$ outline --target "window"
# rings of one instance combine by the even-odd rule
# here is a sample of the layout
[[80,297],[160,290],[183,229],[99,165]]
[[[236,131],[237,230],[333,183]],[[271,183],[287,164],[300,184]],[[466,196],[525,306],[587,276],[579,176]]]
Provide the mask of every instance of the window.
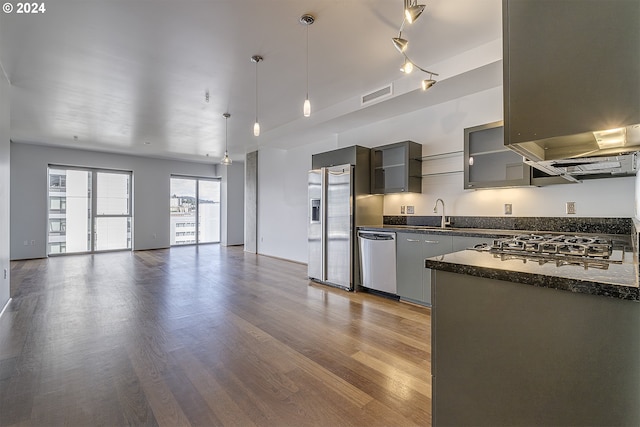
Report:
[[213,179],[178,177],[172,177],[170,184],[170,207],[171,227],[170,231],[171,245],[178,245],[208,243],[218,243],[220,239],[220,179]]
[[102,170],[56,167],[49,166],[49,219],[48,254],[93,252],[112,250],[125,250],[132,248],[131,215],[131,172],[107,171]]

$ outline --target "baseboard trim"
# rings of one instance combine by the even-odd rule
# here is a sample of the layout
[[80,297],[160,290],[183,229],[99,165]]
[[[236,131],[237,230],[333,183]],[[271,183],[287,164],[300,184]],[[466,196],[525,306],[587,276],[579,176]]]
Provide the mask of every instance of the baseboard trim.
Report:
[[2,310],[1,312],[0,310],[0,319],[8,307],[12,300],[10,297],[4,306]]

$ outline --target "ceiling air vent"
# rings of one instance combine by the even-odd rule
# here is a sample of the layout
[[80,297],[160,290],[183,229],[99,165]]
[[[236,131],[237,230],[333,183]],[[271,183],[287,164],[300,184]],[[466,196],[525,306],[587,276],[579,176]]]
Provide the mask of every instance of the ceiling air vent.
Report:
[[361,106],[363,106],[390,96],[393,94],[392,83],[386,86],[369,93],[361,96]]

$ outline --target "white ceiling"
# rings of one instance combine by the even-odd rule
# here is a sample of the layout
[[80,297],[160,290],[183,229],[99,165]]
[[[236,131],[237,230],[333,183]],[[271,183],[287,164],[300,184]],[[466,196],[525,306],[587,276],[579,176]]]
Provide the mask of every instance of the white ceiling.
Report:
[[[222,113],[229,111],[229,150],[233,160],[242,160],[245,152],[259,145],[290,146],[307,142],[305,135],[329,135],[351,126],[360,126],[368,115],[377,119],[400,113],[397,102],[381,102],[369,111],[344,107],[344,102],[404,78],[399,69],[403,58],[390,43],[401,25],[402,0],[165,0],[57,0],[45,2],[46,12],[38,14],[0,13],[0,61],[11,83],[11,140],[202,161],[218,161],[224,151],[225,125]],[[426,12],[402,34],[410,40],[409,56],[425,69],[501,37],[501,0],[428,0]],[[312,102],[312,118],[302,118],[302,105],[305,95],[305,27],[298,22],[303,13],[312,13],[317,20],[309,29],[309,95]],[[265,58],[259,65],[259,118],[263,134],[256,139],[252,133],[255,110],[255,66],[249,58],[257,53]],[[448,91],[444,82],[419,97],[427,106],[434,89]],[[210,102],[205,102],[205,90],[210,91]]]

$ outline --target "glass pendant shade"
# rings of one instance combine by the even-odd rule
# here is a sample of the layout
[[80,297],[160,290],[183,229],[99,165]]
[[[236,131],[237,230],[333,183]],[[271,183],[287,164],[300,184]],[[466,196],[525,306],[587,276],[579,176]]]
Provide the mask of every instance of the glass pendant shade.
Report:
[[403,53],[407,48],[408,44],[408,40],[398,37],[394,37],[396,38],[392,38],[393,43],[396,49],[401,53]]
[[260,125],[257,120],[254,124],[253,131],[254,136],[259,136],[260,134]]
[[425,8],[425,5],[413,5],[406,9],[405,10],[405,17],[408,23],[411,24],[421,15]]
[[311,111],[310,101],[309,101],[308,97],[307,97],[304,102],[303,107],[303,113],[304,117],[310,117]]
[[227,166],[232,164],[232,161],[228,155],[228,153],[226,150],[223,159],[221,160],[221,164]]

